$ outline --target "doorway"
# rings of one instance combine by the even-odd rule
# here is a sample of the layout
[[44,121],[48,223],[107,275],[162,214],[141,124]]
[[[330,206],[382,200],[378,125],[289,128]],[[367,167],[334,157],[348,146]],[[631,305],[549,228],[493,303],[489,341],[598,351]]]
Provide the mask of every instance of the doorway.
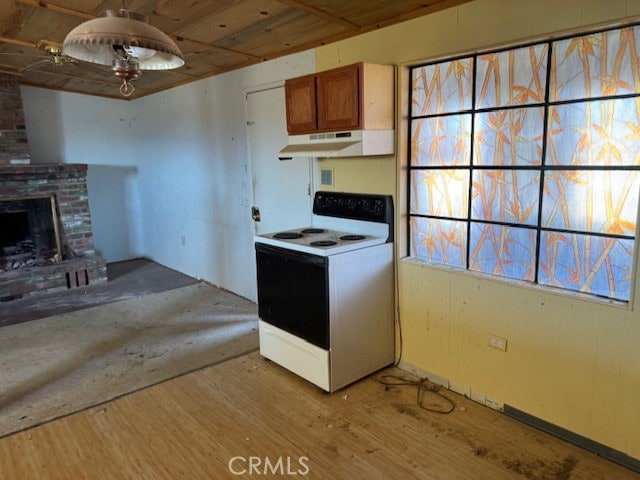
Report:
[[311,224],[313,164],[312,158],[295,158],[288,160],[280,160],[278,154],[287,142],[285,100],[284,89],[282,85],[251,91],[247,95],[247,122],[253,198],[253,207],[259,211],[259,220],[254,220],[255,234],[262,234],[306,226]]

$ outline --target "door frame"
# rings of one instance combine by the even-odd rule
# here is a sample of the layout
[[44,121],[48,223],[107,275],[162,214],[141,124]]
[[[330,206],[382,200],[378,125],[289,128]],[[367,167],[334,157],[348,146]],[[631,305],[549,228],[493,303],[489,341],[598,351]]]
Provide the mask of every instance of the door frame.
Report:
[[[250,137],[248,132],[249,122],[249,114],[248,95],[285,87],[285,80],[278,80],[261,84],[249,86],[243,88],[244,104],[244,113],[246,134],[245,137],[247,152],[247,182],[249,186],[250,202],[246,207],[250,216],[250,208],[255,205],[255,195],[253,187],[253,167]],[[310,159],[309,164],[308,188],[309,204],[308,206],[310,213],[313,207],[313,199],[315,192],[315,174],[314,161]],[[252,221],[252,227],[255,234],[255,221]]]

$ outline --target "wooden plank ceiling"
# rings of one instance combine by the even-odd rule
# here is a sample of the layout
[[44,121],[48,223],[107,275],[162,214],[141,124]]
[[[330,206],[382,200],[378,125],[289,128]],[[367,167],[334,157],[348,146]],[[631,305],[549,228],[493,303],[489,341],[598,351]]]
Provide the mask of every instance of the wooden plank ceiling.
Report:
[[[136,98],[221,73],[332,42],[464,3],[469,0],[176,0],[125,0],[125,7],[149,17],[149,22],[173,38],[185,55],[185,66],[171,71],[146,71],[134,83],[136,90],[130,99]],[[120,99],[119,82],[107,67],[81,62],[72,62],[64,56],[56,65],[49,48],[60,48],[67,33],[82,22],[100,15],[104,10],[122,8],[123,0],[0,0],[0,72],[18,75],[22,84]]]

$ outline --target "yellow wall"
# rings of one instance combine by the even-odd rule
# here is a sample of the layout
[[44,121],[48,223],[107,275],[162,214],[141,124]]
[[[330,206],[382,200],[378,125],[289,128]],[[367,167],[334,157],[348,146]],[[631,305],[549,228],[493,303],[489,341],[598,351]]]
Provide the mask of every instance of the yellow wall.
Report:
[[[404,342],[401,360],[422,370],[434,373],[470,389],[473,396],[487,396],[619,450],[640,459],[640,307],[631,309],[549,292],[543,288],[527,287],[461,272],[423,266],[405,259],[399,261],[399,302]],[[323,47],[316,50],[317,69],[322,70],[361,61],[390,64],[402,64],[524,40],[640,16],[640,0],[476,0],[471,3]],[[395,193],[400,184],[402,156],[383,158],[320,160],[320,167],[334,168],[337,190]],[[508,349],[505,353],[487,347],[489,333],[508,338]],[[401,258],[406,253],[400,246]]]

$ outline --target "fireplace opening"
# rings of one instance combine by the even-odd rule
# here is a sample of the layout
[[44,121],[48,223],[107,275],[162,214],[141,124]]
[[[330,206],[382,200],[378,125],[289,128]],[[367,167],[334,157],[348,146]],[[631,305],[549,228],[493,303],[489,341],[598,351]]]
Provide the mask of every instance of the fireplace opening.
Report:
[[6,199],[0,200],[0,266],[6,270],[30,266],[42,265],[61,260],[61,245],[55,203],[55,197],[53,195],[44,197],[29,197]]
[[11,247],[28,238],[29,234],[29,220],[27,211],[20,211],[18,212],[6,212],[0,213],[0,225],[2,225],[2,230],[0,230],[0,247]]

